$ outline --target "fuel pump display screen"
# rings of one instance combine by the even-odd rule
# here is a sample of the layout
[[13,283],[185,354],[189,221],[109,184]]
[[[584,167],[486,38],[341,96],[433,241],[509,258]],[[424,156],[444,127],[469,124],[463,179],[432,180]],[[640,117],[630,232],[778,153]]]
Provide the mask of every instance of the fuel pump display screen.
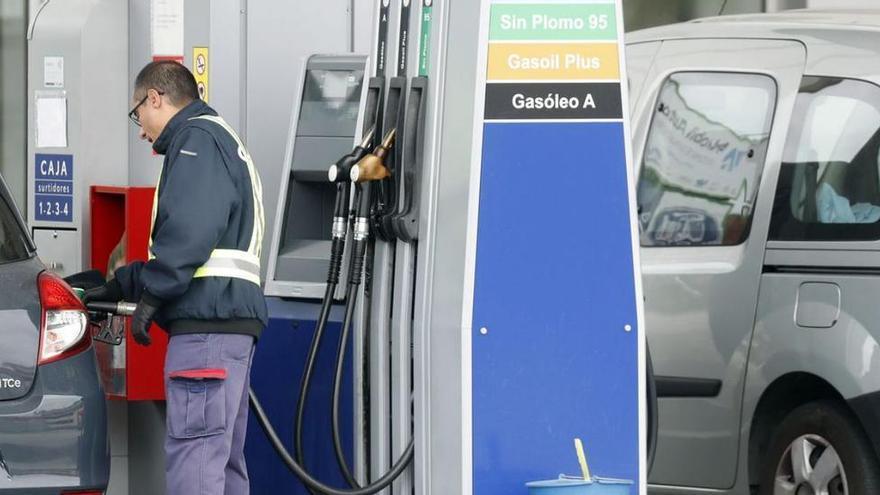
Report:
[[297,92],[292,127],[288,139],[280,196],[283,203],[276,218],[275,236],[267,276],[266,294],[275,296],[320,299],[324,293],[330,259],[330,245],[337,184],[329,183],[327,173],[330,165],[351,151],[355,143],[366,76],[367,56],[346,54],[341,55],[313,55],[308,58],[300,75],[302,84]]
[[357,120],[364,75],[363,70],[336,70],[312,69],[307,71],[303,95],[297,136],[351,136]]

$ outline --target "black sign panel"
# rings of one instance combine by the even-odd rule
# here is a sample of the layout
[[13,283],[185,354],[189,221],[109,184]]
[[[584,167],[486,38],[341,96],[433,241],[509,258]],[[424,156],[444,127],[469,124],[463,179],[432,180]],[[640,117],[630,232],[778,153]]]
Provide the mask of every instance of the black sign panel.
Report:
[[612,83],[487,83],[486,95],[485,120],[569,119],[621,119],[623,115],[619,82]]
[[387,43],[389,20],[390,2],[381,1],[379,4],[378,18],[379,22],[377,37],[376,62],[376,75],[380,76],[384,75],[387,56]]

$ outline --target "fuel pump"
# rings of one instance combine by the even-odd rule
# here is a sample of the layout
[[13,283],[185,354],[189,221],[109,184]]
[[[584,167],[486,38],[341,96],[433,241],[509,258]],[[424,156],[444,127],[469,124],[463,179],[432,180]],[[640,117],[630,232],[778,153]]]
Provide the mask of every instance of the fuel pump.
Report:
[[[347,338],[357,302],[357,291],[360,286],[367,243],[370,236],[370,216],[372,204],[372,188],[375,182],[388,177],[388,171],[384,164],[384,159],[390,152],[397,132],[393,129],[387,133],[382,142],[372,154],[368,154],[351,167],[350,176],[356,190],[354,206],[356,210],[353,225],[353,237],[354,245],[351,252],[351,268],[349,272],[345,314],[335,368],[332,413],[334,428],[334,443],[337,452],[342,452],[341,441],[338,433],[339,411],[339,396],[341,392],[341,381]],[[414,456],[414,447],[411,442],[404,454],[395,464],[390,471],[373,483],[363,487],[358,487],[343,456],[339,456],[338,460],[343,471],[348,471],[346,478],[355,484],[355,488],[351,490],[340,490],[326,486],[315,479],[289,454],[272,426],[255,395],[250,390],[249,397],[256,417],[273,447],[285,463],[309,488],[318,492],[332,495],[339,494],[367,495],[379,492],[393,482],[408,466]],[[346,168],[344,164],[334,172],[329,175],[334,179]],[[332,299],[332,291],[327,295]]]
[[337,354],[336,367],[334,377],[331,409],[334,450],[338,464],[344,476],[351,486],[356,487],[358,485],[344,456],[339,427],[339,407],[345,351],[357,301],[357,290],[361,283],[366,256],[370,235],[370,216],[373,211],[373,188],[377,182],[389,177],[389,172],[384,163],[392,148],[396,135],[396,129],[391,129],[373,153],[367,155],[350,169],[350,180],[360,192],[353,232],[354,246],[352,253],[352,263],[348,281],[349,287],[346,296],[346,307]]

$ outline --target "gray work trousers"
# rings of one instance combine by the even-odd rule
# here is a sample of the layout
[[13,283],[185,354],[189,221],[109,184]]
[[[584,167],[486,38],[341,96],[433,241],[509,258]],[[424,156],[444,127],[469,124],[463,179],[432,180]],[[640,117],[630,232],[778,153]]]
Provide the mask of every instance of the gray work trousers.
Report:
[[187,334],[170,337],[165,364],[165,380],[167,407],[166,416],[166,495],[249,495],[249,480],[243,451],[247,426],[249,377],[254,348],[254,337],[230,334]]

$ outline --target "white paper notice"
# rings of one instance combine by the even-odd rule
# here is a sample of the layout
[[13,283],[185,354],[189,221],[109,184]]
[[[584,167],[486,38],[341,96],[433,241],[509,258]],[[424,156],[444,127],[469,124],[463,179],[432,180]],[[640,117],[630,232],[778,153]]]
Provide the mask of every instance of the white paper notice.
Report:
[[63,57],[44,57],[44,86],[50,88],[63,88],[64,84],[64,61]]
[[59,148],[67,147],[67,111],[66,98],[62,96],[52,96],[50,97],[37,97],[36,104],[36,147],[40,148],[61,147]]
[[151,43],[153,56],[182,56],[184,52],[184,0],[151,0]]

